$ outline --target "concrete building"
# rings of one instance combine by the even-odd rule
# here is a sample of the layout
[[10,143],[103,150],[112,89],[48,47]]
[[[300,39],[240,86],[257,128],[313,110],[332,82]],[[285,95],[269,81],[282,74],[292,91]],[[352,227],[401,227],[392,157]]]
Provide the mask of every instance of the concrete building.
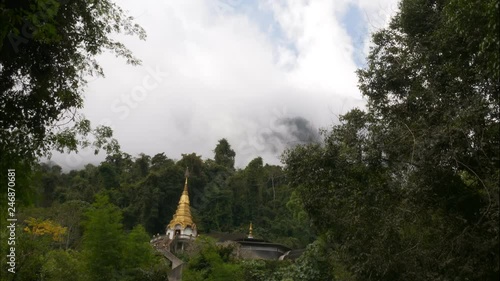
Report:
[[274,260],[283,259],[292,249],[284,245],[268,241],[264,239],[258,239],[253,236],[253,226],[251,222],[250,225],[248,235],[240,234],[212,233],[207,235],[217,240],[218,245],[232,245],[234,248],[234,253],[237,258],[242,259],[261,259]]

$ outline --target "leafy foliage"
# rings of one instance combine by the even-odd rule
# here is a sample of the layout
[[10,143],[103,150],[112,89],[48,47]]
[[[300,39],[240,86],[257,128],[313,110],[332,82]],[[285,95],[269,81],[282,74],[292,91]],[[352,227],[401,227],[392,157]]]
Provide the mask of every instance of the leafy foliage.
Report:
[[[18,172],[16,180],[20,185],[28,186],[32,176],[33,166],[41,156],[50,156],[51,151],[77,151],[81,147],[92,146],[97,154],[101,148],[108,153],[118,152],[119,143],[112,137],[112,130],[105,126],[92,127],[89,121],[77,111],[83,107],[82,96],[88,76],[103,76],[103,71],[94,57],[107,50],[125,58],[128,63],[136,64],[140,63],[123,44],[113,39],[112,34],[123,33],[145,39],[145,32],[141,27],[133,23],[133,18],[127,16],[118,5],[107,0],[80,1],[56,0],[31,0],[13,1],[0,1],[0,148],[0,170],[14,169]],[[27,187],[18,190],[17,201],[20,205],[30,205],[34,199],[31,195],[35,192]],[[4,205],[6,196],[0,196],[0,204]],[[6,178],[1,177],[0,184],[6,186]]]
[[54,241],[63,241],[63,236],[67,233],[67,228],[63,227],[52,221],[48,220],[42,220],[33,218],[29,218],[29,219],[25,221],[27,225],[24,229],[24,231],[33,235],[37,236],[46,235],[50,235]]
[[[38,156],[46,154],[51,148],[76,150],[78,145],[88,145],[90,141],[77,141],[77,135],[85,136],[92,132],[97,138],[94,143],[99,147],[114,149],[118,143],[105,141],[112,135],[110,129],[103,127],[91,129],[89,121],[77,116],[76,110],[83,106],[82,93],[88,75],[103,75],[103,71],[95,59],[96,55],[108,50],[124,58],[131,64],[140,63],[124,45],[111,37],[112,33],[124,33],[145,38],[145,31],[133,22],[132,18],[125,15],[121,8],[110,1],[104,0],[86,1],[26,0],[24,1],[1,1],[0,8],[2,22],[0,30],[0,108],[1,140],[0,153],[11,160],[33,160]],[[73,126],[64,126],[72,121],[77,121]]]
[[125,234],[122,223],[122,215],[119,208],[110,203],[107,196],[97,195],[95,203],[91,207],[86,213],[87,219],[84,224],[85,228],[83,239],[82,251],[88,274],[91,280],[126,280],[133,277],[138,279],[138,276],[153,275],[156,273],[155,265],[159,263],[149,242],[149,236],[141,225],[137,226],[129,233]]
[[125,236],[123,232],[123,227],[121,223],[122,218],[120,210],[115,206],[111,204],[106,196],[97,196],[96,201],[86,213],[87,219],[84,224],[85,228],[83,239],[83,252],[90,276],[94,280],[119,280],[121,270],[125,267],[123,252],[125,248]]
[[234,169],[234,159],[236,154],[235,154],[234,150],[232,150],[230,145],[227,140],[224,138],[220,140],[216,147],[214,151],[215,154],[214,159],[216,163],[222,166],[226,167],[230,169]]
[[[498,17],[489,16],[498,13],[498,1],[436,1],[404,0],[389,27],[374,34],[374,46],[371,50],[366,68],[358,71],[360,90],[369,99],[367,112],[356,109],[343,116],[340,123],[324,133],[324,144],[301,146],[287,152],[284,157],[287,173],[291,186],[296,188],[313,223],[325,238],[330,260],[338,259],[355,280],[495,280],[499,277],[498,210],[498,188],[500,164],[498,138],[499,121],[497,52],[498,38],[491,35],[489,27],[498,28]],[[482,10],[487,17],[480,16]]]
[[86,275],[84,265],[81,259],[81,254],[77,252],[73,251],[67,251],[58,249],[60,250],[53,250],[47,253],[45,257],[46,260],[42,267],[41,277],[43,275],[43,280],[56,281],[73,280],[77,281],[81,281],[85,280]]
[[217,246],[214,241],[209,238],[201,238],[197,240],[198,252],[189,260],[187,269],[183,271],[183,280],[190,281],[206,280],[217,281],[221,281],[231,279],[242,280],[242,271],[239,265],[231,262],[230,256],[227,255],[223,246]]

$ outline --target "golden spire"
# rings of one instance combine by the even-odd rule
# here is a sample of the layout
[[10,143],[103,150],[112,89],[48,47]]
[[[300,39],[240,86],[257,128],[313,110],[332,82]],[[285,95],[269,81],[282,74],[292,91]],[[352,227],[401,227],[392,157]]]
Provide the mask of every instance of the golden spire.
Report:
[[186,168],[185,178],[185,182],[184,189],[180,198],[177,209],[173,217],[168,226],[168,227],[173,229],[178,223],[183,228],[190,227],[194,228],[196,227],[192,219],[190,208],[190,204],[188,190],[188,180],[189,172]]
[[253,238],[253,230],[252,223],[251,221],[249,228],[249,233],[248,238]]

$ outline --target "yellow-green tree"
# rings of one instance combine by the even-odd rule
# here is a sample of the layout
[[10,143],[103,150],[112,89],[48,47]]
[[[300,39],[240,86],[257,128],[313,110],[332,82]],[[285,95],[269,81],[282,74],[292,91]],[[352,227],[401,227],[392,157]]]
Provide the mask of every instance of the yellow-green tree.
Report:
[[28,224],[24,229],[24,231],[35,236],[39,236],[46,235],[51,236],[53,241],[60,242],[64,240],[67,230],[67,228],[60,225],[50,220],[45,220],[33,218],[32,217],[24,221]]

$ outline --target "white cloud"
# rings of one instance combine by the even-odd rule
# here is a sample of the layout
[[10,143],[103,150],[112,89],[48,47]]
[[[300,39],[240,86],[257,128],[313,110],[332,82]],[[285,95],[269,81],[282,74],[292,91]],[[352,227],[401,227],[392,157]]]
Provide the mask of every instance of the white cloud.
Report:
[[[243,2],[233,0],[226,4],[222,2],[202,1],[127,0],[119,2],[147,31],[148,39],[144,42],[134,38],[122,37],[124,42],[144,64],[137,67],[129,66],[110,55],[103,55],[100,59],[106,74],[106,79],[98,79],[89,84],[84,112],[94,123],[110,122],[123,151],[136,155],[141,152],[151,155],[165,151],[170,158],[180,158],[180,154],[194,152],[210,158],[218,139],[226,137],[237,153],[237,165],[244,166],[254,157],[261,155],[267,162],[278,163],[277,155],[266,148],[259,134],[273,129],[273,122],[279,118],[301,116],[307,119],[316,127],[326,127],[336,121],[336,115],[345,113],[354,106],[363,106],[355,74],[356,65],[353,60],[354,49],[350,36],[339,21],[350,3],[365,9],[367,17],[377,16],[381,7],[395,1],[346,1],[272,1],[259,3],[257,11],[268,12],[273,16],[274,24],[263,30],[258,19],[238,8]],[[75,166],[75,160],[68,161],[65,155],[54,157],[61,165]],[[283,37],[276,36],[276,30],[281,30]],[[86,155],[80,162],[90,161]]]

